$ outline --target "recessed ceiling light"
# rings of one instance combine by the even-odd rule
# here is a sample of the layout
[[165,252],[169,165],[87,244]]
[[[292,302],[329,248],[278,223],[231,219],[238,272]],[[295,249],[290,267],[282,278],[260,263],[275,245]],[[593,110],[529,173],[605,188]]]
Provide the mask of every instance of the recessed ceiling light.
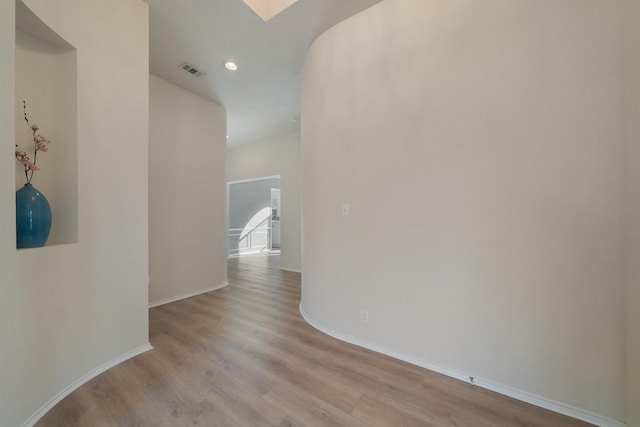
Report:
[[231,61],[226,61],[224,64],[224,66],[227,70],[232,71],[236,71],[238,68],[237,64]]

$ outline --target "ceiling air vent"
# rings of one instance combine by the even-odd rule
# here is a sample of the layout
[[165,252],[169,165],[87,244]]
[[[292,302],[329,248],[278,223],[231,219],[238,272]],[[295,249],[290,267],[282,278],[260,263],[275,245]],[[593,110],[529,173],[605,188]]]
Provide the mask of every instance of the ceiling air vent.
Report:
[[182,70],[196,77],[200,77],[204,75],[205,75],[205,73],[200,71],[191,65],[186,62],[184,62],[178,67]]

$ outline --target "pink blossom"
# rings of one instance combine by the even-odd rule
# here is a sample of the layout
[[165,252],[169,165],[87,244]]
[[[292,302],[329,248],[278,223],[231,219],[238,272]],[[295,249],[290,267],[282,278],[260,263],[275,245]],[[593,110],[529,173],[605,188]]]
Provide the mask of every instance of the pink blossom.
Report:
[[[26,102],[23,100],[24,117],[25,121],[33,133],[33,140],[35,143],[35,156],[39,150],[44,152],[48,151],[48,145],[50,142],[44,135],[35,133],[39,130],[38,124],[31,124],[27,118],[26,107]],[[21,150],[16,143],[15,153],[17,161],[25,167],[25,175],[28,183],[30,182],[34,172],[40,170],[40,167],[35,164],[35,160],[32,162],[30,158],[25,151]]]

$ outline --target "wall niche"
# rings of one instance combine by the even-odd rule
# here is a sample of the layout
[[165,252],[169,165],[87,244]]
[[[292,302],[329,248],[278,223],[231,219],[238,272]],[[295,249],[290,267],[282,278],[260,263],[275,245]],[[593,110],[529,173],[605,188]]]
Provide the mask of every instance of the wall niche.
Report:
[[[25,101],[30,122],[39,126],[38,132],[51,141],[47,153],[38,153],[37,162],[40,170],[36,171],[31,182],[48,199],[52,213],[52,226],[46,246],[74,243],[78,242],[78,166],[77,143],[77,50],[35,15],[21,0],[16,0],[15,73],[15,126],[16,144],[33,159],[34,144],[31,130],[24,120],[23,101]],[[23,187],[26,181],[23,166],[16,161],[15,183],[17,190]]]

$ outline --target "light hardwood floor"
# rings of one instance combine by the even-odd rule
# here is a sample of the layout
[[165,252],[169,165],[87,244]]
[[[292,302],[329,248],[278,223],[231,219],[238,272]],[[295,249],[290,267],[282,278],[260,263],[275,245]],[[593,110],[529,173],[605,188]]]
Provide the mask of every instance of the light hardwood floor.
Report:
[[150,314],[150,340],[154,349],[105,372],[71,394],[42,418],[37,426],[230,426],[243,427],[266,426],[386,426],[399,427],[422,426],[586,426],[586,424],[334,339],[319,332],[305,323],[298,311],[300,299],[300,274],[278,270],[278,256],[256,256],[230,259],[228,271],[229,286],[223,289],[151,309]]

